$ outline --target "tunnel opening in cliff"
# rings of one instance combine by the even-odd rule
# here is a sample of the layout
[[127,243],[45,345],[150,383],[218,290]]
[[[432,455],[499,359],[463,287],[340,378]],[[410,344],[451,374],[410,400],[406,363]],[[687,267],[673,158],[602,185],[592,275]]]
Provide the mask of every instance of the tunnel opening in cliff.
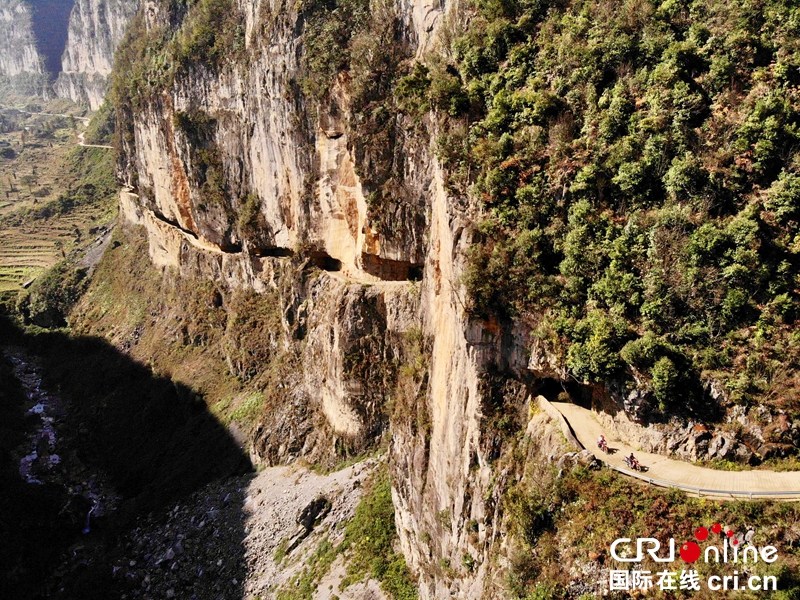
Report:
[[252,249],[252,254],[257,257],[266,257],[289,258],[293,257],[295,253],[294,251],[288,248],[278,247],[257,247]]
[[32,7],[32,25],[38,50],[44,57],[46,71],[54,78],[62,69],[62,56],[67,43],[69,18],[74,4],[74,0],[29,0]]
[[540,395],[551,401],[559,401],[572,403],[588,409],[592,409],[592,401],[593,391],[591,386],[585,385],[575,381],[563,380],[552,378],[543,378],[537,380],[535,384],[535,391],[537,395]]
[[320,269],[330,272],[336,272],[341,271],[342,267],[341,261],[332,257],[327,253],[319,251],[314,251],[310,253],[309,258],[310,263]]
[[374,276],[386,281],[420,281],[423,276],[423,264],[406,261],[401,261],[383,258],[372,254],[362,253],[362,266],[364,271]]

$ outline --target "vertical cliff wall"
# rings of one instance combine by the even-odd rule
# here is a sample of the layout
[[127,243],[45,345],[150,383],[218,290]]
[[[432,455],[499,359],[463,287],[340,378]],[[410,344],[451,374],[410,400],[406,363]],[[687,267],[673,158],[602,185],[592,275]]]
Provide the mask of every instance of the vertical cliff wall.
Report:
[[7,79],[11,87],[23,91],[41,92],[44,86],[45,73],[44,62],[37,48],[33,30],[32,9],[29,4],[21,0],[1,0],[0,5],[0,75]]
[[128,24],[139,7],[139,0],[0,0],[0,76],[6,78],[11,89],[23,94],[50,97],[54,94],[85,105],[92,110],[98,109],[105,95],[116,49],[123,37]]
[[[515,411],[525,406],[527,394],[524,384],[500,385],[490,375],[498,369],[525,371],[521,336],[498,323],[471,322],[466,313],[461,275],[477,212],[470,199],[449,193],[436,154],[439,122],[433,113],[418,119],[392,108],[392,98],[381,94],[384,61],[401,71],[432,48],[450,5],[424,2],[366,4],[369,12],[349,14],[351,63],[347,69],[326,53],[313,56],[325,79],[309,72],[315,22],[332,23],[338,14],[319,14],[316,7],[274,0],[200,3],[188,13],[148,0],[118,55],[124,66],[115,84],[120,141],[119,177],[128,188],[121,196],[122,220],[146,227],[152,262],[189,278],[209,278],[226,287],[278,292],[287,347],[298,348],[296,370],[282,385],[281,402],[268,411],[251,439],[258,459],[272,464],[300,456],[329,461],[343,447],[362,449],[374,444],[390,426],[393,493],[402,549],[420,582],[422,597],[493,597],[491,556],[502,531],[499,501],[507,474],[496,472],[503,445],[502,427],[518,427]],[[495,424],[504,409],[511,425]]]
[[139,0],[76,0],[70,15],[66,43],[60,63],[60,72],[54,86],[57,95],[88,106],[95,111],[102,103],[107,87],[107,79],[112,71],[114,52],[121,41],[128,23],[139,7]]

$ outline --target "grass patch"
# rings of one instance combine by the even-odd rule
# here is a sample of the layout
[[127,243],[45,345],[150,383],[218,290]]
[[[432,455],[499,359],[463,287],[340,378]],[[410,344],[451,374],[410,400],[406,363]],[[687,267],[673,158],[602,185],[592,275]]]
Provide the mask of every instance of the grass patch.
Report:
[[704,467],[725,471],[735,471],[766,470],[778,472],[800,471],[800,457],[796,456],[791,456],[784,458],[777,457],[768,459],[755,466],[735,462],[722,459],[717,459],[696,461],[694,464]]
[[236,407],[230,415],[230,420],[249,425],[252,425],[258,418],[262,412],[266,397],[263,392],[257,391],[250,394],[241,402]]
[[753,470],[751,466],[722,459],[712,459],[710,460],[701,460],[694,463],[698,466],[725,471],[740,471]]
[[795,471],[800,471],[800,457],[796,456],[784,458],[773,458],[765,460],[762,464],[761,467],[778,472]]
[[280,564],[287,555],[287,549],[289,542],[289,538],[284,538],[281,542],[278,547],[275,551],[273,555],[273,559],[276,565],[281,565]]
[[329,570],[331,565],[339,554],[339,550],[335,547],[326,538],[321,541],[316,550],[308,560],[305,569],[293,577],[285,587],[278,591],[276,596],[277,600],[311,600],[319,582]]
[[357,508],[354,518],[347,524],[342,549],[348,554],[349,560],[348,573],[341,586],[342,590],[352,583],[362,580],[367,575],[380,582],[383,590],[396,600],[413,600],[418,596],[403,556],[395,552],[392,546],[397,534],[395,524],[389,473],[384,466],[376,474],[368,491]]

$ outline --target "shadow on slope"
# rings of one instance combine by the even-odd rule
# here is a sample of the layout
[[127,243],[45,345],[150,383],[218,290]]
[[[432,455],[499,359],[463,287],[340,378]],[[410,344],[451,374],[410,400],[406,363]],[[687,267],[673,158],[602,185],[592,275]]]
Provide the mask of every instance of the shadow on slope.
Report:
[[61,70],[61,58],[67,42],[69,20],[70,14],[75,3],[74,0],[33,0],[29,3],[33,6],[32,17],[32,24],[38,50],[43,55],[45,62],[45,68],[51,77],[55,77]]
[[[17,590],[18,597],[53,597],[108,598],[112,592],[142,586],[136,577],[112,576],[115,546],[136,518],[184,497],[212,480],[252,470],[251,462],[224,427],[208,412],[202,398],[189,388],[153,374],[146,366],[136,363],[103,340],[95,338],[72,338],[60,332],[27,333],[0,318],[0,341],[23,348],[41,362],[44,387],[68,401],[66,421],[63,426],[71,443],[67,451],[76,453],[81,462],[100,473],[122,498],[119,509],[104,521],[98,520],[89,535],[80,535],[86,508],[68,510],[74,495],[71,489],[23,484],[8,451],[18,442],[22,416],[20,389],[3,372],[6,395],[0,393],[0,411],[10,415],[0,430],[0,509],[11,506],[9,514],[0,514],[0,532],[5,543],[0,544],[0,558],[16,554],[21,557],[0,574],[1,588]],[[60,555],[69,547],[67,554],[53,574]],[[233,537],[242,540],[244,532],[233,532]],[[227,557],[231,562],[240,563],[241,557]],[[83,559],[75,551],[78,540]],[[50,580],[43,590],[40,581]]]

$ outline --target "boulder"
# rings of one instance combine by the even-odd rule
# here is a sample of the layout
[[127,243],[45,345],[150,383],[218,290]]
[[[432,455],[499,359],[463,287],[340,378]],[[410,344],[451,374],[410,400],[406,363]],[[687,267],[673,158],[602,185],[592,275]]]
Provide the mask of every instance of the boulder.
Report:
[[755,455],[745,444],[740,444],[736,446],[733,457],[733,461],[743,464],[752,464],[757,462]]
[[729,460],[733,455],[734,450],[737,445],[737,442],[726,436],[721,434],[718,434],[713,437],[708,446],[707,455],[709,459]]
[[792,455],[797,452],[797,448],[791,444],[767,443],[758,448],[758,453],[763,461],[770,458],[784,458]]
[[578,464],[585,467],[592,469],[596,469],[600,467],[600,463],[596,458],[593,453],[588,450],[584,449],[577,455],[576,459]]
[[676,447],[674,451],[676,455],[687,460],[695,461],[708,457],[709,446],[712,439],[712,435],[705,426],[695,426],[680,444]]
[[319,496],[304,507],[295,521],[304,527],[307,531],[311,531],[318,520],[322,519],[330,512],[331,504],[329,500],[323,496]]
[[763,438],[768,442],[782,444],[792,444],[794,440],[792,434],[792,424],[786,414],[780,414],[768,425],[763,430]]

